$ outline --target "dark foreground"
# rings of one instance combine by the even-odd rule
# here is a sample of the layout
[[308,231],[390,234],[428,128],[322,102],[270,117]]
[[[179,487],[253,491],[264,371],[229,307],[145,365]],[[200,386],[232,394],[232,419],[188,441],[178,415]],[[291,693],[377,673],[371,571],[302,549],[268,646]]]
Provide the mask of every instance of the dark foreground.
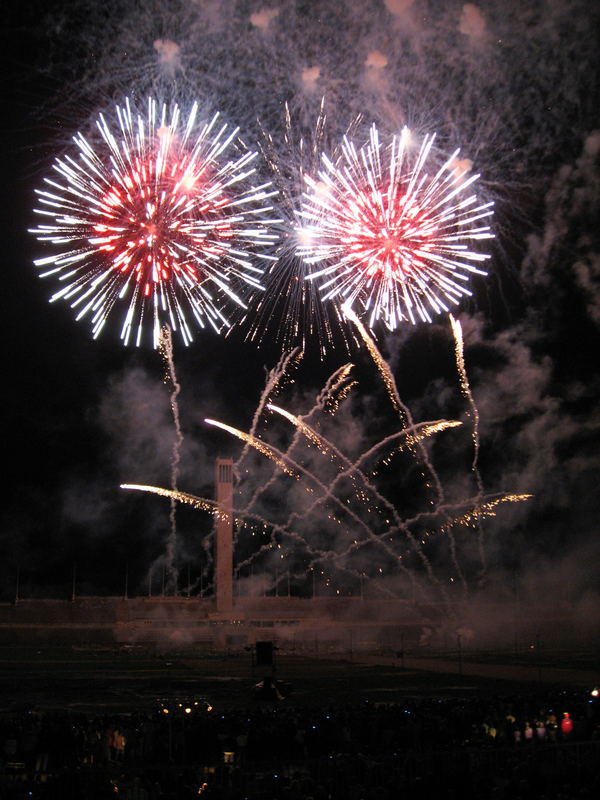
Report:
[[600,705],[588,688],[545,684],[539,680],[527,683],[443,673],[429,673],[401,667],[280,655],[278,670],[287,698],[257,697],[253,688],[262,676],[251,665],[249,655],[165,654],[130,651],[67,650],[2,652],[0,735],[0,798],[130,798],[136,800],[204,798],[318,800],[392,800],[396,798],[590,798],[600,796]]

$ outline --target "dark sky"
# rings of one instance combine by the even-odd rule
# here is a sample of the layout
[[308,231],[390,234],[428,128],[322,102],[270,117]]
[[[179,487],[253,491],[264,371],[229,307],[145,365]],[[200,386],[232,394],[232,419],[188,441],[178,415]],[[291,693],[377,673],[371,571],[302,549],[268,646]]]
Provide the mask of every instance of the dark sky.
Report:
[[[239,125],[250,145],[260,137],[256,117],[275,136],[274,156],[297,163],[283,145],[283,104],[288,101],[298,136],[310,137],[323,95],[327,102],[326,140],[336,142],[359,112],[389,135],[406,123],[419,132],[437,130],[440,149],[449,152],[459,145],[481,174],[481,193],[497,202],[491,275],[474,283],[474,299],[457,310],[465,333],[466,362],[481,420],[481,474],[486,492],[532,492],[535,499],[503,510],[489,525],[486,569],[491,577],[519,573],[533,585],[538,577],[563,575],[574,591],[588,591],[598,562],[598,356],[600,315],[598,218],[600,138],[598,115],[597,11],[590,2],[443,3],[394,0],[359,2],[106,2],[75,0],[49,10],[44,2],[10,3],[3,40],[7,92],[2,123],[3,152],[4,384],[7,476],[0,524],[2,597],[11,598],[18,566],[24,592],[65,594],[75,561],[84,591],[118,592],[127,562],[134,586],[143,586],[150,564],[160,562],[168,529],[168,501],[119,491],[121,481],[169,485],[173,427],[160,356],[151,350],[123,348],[114,329],[93,341],[85,322],[75,322],[66,304],[48,304],[51,287],[37,277],[32,263],[41,247],[26,230],[33,224],[34,191],[73,135],[129,93],[143,98],[149,92],[187,104],[194,98]],[[200,332],[191,347],[176,349],[184,443],[179,487],[209,497],[214,455],[239,455],[239,442],[201,422],[207,415],[248,430],[266,375],[282,354],[273,326],[267,328],[260,348],[245,341],[242,326],[226,338]],[[318,344],[309,333],[304,362],[277,402],[290,410],[306,413],[327,376],[346,361],[354,361],[359,384],[335,421],[322,422],[330,440],[353,455],[396,430],[380,380],[365,351],[328,347],[324,361],[318,358]],[[448,321],[441,319],[432,325],[408,326],[391,335],[377,330],[379,344],[394,371],[400,393],[417,420],[456,418],[468,421],[458,385]],[[376,547],[335,562],[327,555],[347,547],[326,522],[313,519],[309,529],[299,528],[297,570],[317,562],[343,587],[368,565],[389,574],[390,592],[400,569]],[[436,470],[452,499],[473,494],[469,433],[431,445]],[[430,500],[418,469],[396,460],[391,472],[381,471],[381,488],[407,518]],[[198,545],[211,527],[206,517],[186,509],[179,512],[181,569],[189,562],[196,576],[207,562]],[[280,483],[259,509],[268,520],[305,504],[304,489]],[[447,547],[429,543],[428,556],[442,581],[452,572]],[[270,464],[251,458],[244,498],[268,478]],[[464,572],[481,579],[472,538],[456,534],[464,550]],[[281,444],[289,432],[276,423],[271,434],[261,422],[264,435]],[[251,555],[250,533],[240,544],[240,559]],[[327,476],[308,454],[314,473]],[[423,570],[416,556],[409,569]]]

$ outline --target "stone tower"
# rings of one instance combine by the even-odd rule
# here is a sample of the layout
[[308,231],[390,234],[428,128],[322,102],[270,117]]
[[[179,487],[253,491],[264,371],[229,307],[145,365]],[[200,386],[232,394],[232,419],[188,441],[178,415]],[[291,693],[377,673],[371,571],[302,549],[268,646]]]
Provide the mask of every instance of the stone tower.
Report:
[[233,565],[233,463],[232,459],[217,458],[215,474],[216,499],[219,509],[215,524],[215,586],[216,608],[218,612],[226,613],[231,611],[233,607],[233,587],[232,583]]

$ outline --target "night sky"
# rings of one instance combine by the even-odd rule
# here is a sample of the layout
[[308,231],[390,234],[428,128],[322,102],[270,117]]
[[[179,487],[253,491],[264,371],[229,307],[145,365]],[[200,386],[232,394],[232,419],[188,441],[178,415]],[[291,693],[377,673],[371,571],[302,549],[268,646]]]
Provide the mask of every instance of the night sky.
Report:
[[[46,253],[26,229],[33,227],[34,192],[77,130],[89,131],[99,111],[110,111],[127,93],[143,99],[148,93],[186,105],[194,99],[239,127],[249,147],[260,141],[260,127],[273,133],[273,157],[292,167],[283,195],[298,196],[296,158],[284,142],[284,103],[289,103],[296,137],[311,140],[323,96],[327,115],[325,143],[336,143],[358,114],[389,136],[405,124],[420,133],[436,130],[441,152],[458,148],[481,175],[479,192],[497,203],[489,277],[473,280],[473,298],[454,311],[464,330],[467,369],[480,417],[480,471],[486,493],[532,492],[534,499],[505,507],[485,525],[486,566],[482,571],[474,532],[456,532],[468,591],[492,591],[517,581],[533,597],[562,594],[571,602],[594,602],[598,560],[600,245],[598,230],[600,174],[599,70],[596,37],[600,13],[594,2],[439,3],[404,0],[296,2],[142,2],[74,0],[50,11],[42,0],[22,5],[11,1],[4,25],[3,206],[5,473],[1,524],[0,585],[4,601],[13,598],[17,570],[23,596],[68,596],[75,563],[81,593],[119,594],[128,568],[131,592],[144,592],[151,564],[160,572],[169,522],[168,500],[119,490],[120,482],[169,486],[173,425],[161,357],[150,349],[121,347],[116,320],[93,342],[87,322],[76,322],[67,304],[46,302],[54,287],[37,277],[32,260]],[[272,318],[259,345],[245,340],[247,320],[225,337],[199,330],[192,346],[174,351],[184,443],[178,484],[182,490],[210,498],[214,456],[240,456],[240,442],[202,423],[209,416],[248,431],[268,370],[276,365],[284,348]],[[463,429],[442,434],[427,449],[451,502],[474,494],[468,409],[459,389],[449,322],[439,317],[433,324],[373,331],[415,420],[460,419]],[[346,350],[337,331],[321,359],[317,335],[305,329],[305,357],[275,401],[294,413],[307,413],[330,373],[352,360],[359,385],[319,429],[343,451],[355,456],[396,429],[382,382],[363,347]],[[287,567],[300,575],[310,564],[323,570],[323,590],[355,591],[359,573],[387,575],[385,591],[403,596],[403,573],[390,555],[370,544],[338,561],[328,556],[345,548],[340,533],[314,518],[295,547],[289,537],[283,543]],[[431,502],[431,489],[405,453],[378,474],[380,489],[407,519]],[[178,566],[181,575],[210,577],[209,517],[181,506],[178,512]],[[292,486],[279,479],[262,499],[261,514],[272,521],[307,503],[301,480]],[[426,547],[437,581],[458,581],[444,537],[432,535]],[[241,493],[246,498],[272,474],[272,463],[251,454]],[[246,560],[271,534],[248,528],[238,539],[238,560]],[[291,436],[284,423],[261,421],[259,432],[280,446]],[[274,556],[265,549],[251,569],[274,572]],[[406,552],[407,569],[423,575],[423,559]],[[325,480],[329,470],[310,452],[305,461]],[[348,485],[342,496],[356,502]],[[286,312],[276,303],[273,318]]]

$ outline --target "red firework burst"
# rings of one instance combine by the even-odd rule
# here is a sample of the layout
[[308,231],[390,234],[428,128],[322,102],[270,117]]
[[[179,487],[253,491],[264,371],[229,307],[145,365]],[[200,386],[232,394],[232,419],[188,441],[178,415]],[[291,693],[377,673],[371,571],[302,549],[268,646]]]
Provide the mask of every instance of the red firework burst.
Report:
[[255,153],[243,149],[236,140],[237,130],[229,132],[226,125],[218,126],[218,116],[202,126],[196,126],[196,104],[181,131],[179,108],[175,105],[167,119],[167,108],[149,99],[146,117],[134,114],[127,99],[124,108],[117,107],[119,139],[115,137],[102,114],[96,123],[101,138],[95,148],[79,133],[75,138],[79,158],[65,156],[53,165],[62,181],[47,179],[48,190],[38,191],[40,206],[35,212],[52,220],[32,230],[40,240],[52,243],[60,252],[36,261],[36,266],[51,266],[41,276],[55,275],[64,285],[51,299],[66,298],[77,311],[77,319],[91,314],[94,338],[99,334],[116,302],[125,301],[126,309],[121,336],[126,345],[135,330],[135,343],[140,344],[146,315],[151,315],[154,347],[158,345],[159,332],[163,323],[180,332],[185,344],[192,340],[188,311],[200,326],[210,323],[217,330],[229,324],[222,307],[225,296],[242,307],[244,290],[260,287],[261,270],[249,257],[264,257],[257,250],[272,243],[275,237],[269,232],[265,201],[272,195],[267,184],[255,187],[249,180]]
[[409,153],[409,133],[407,128],[386,147],[381,146],[378,130],[373,126],[369,142],[359,150],[346,138],[335,164],[325,156],[318,180],[306,177],[308,187],[300,217],[298,253],[313,270],[307,279],[317,281],[323,299],[335,298],[350,306],[357,305],[369,315],[369,326],[381,319],[392,330],[403,320],[431,322],[432,314],[448,311],[462,296],[471,294],[465,285],[472,274],[486,274],[477,266],[490,256],[470,249],[473,242],[494,237],[489,227],[480,222],[492,215],[491,203],[478,204],[476,196],[465,192],[480,176],[470,175],[457,165],[458,150],[432,176],[426,173],[426,163],[435,137],[426,137],[415,159]]

